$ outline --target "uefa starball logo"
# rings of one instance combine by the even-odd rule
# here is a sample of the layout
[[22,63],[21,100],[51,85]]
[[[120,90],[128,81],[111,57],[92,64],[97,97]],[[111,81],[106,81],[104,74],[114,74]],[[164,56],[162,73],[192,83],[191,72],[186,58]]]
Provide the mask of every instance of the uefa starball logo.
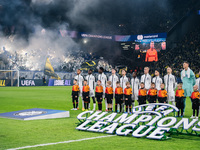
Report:
[[186,134],[190,135],[199,136],[200,134],[200,121],[196,119],[189,120],[188,118],[182,118],[176,119],[175,114],[178,110],[178,108],[174,106],[169,104],[157,103],[146,104],[137,106],[133,108],[133,115],[128,115],[127,113],[119,114],[115,113],[87,111],[81,113],[76,117],[79,121],[78,125],[76,129],[79,130],[104,133],[120,135],[121,136],[144,137],[151,139],[164,140],[170,138],[171,135],[176,134]]
[[143,40],[143,35],[138,35],[137,38],[137,40]]
[[26,112],[21,112],[13,114],[16,116],[32,116],[44,114],[47,112],[43,111],[28,111]]

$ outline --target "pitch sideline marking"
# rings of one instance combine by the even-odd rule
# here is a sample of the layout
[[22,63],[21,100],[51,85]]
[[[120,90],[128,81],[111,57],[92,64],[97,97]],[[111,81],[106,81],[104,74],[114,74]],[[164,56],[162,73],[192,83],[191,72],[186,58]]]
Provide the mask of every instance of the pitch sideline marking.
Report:
[[29,146],[20,147],[16,148],[6,149],[9,150],[16,150],[30,148],[39,147],[53,145],[67,143],[77,142],[89,140],[101,138],[111,137],[112,136],[117,136],[115,135],[109,135],[105,136],[101,136],[88,138],[87,138],[75,140],[72,140],[59,142],[51,143],[41,144]]

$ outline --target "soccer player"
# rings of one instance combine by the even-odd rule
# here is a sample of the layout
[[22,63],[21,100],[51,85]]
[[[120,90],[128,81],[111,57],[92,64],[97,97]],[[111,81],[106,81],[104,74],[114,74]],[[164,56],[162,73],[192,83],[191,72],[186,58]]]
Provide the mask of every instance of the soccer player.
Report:
[[[103,71],[104,71],[103,67],[100,67],[98,71],[99,72],[98,79],[99,80],[101,81],[101,84],[103,88],[103,98],[105,98],[105,90],[106,86],[107,78]],[[107,100],[105,100],[106,112],[108,108],[107,107]]]
[[[122,77],[120,79],[120,86],[121,86],[123,90],[123,94],[124,92],[125,87],[126,89],[126,82],[128,82],[128,78],[126,76],[126,71],[124,68],[122,71]],[[124,99],[125,101],[125,96],[123,96],[122,109],[123,113],[124,111],[124,101],[125,103]]]
[[157,89],[155,87],[155,83],[151,83],[151,87],[148,92],[148,102],[151,103],[156,103],[157,95]]
[[77,83],[77,81],[75,78],[73,82],[74,84],[72,88],[72,92],[71,96],[72,98],[73,108],[70,110],[77,110],[78,106],[78,101],[79,91],[79,87]]
[[176,107],[180,110],[177,112],[178,113],[177,116],[178,118],[180,116],[180,112],[181,110],[181,117],[183,117],[184,102],[183,98],[184,100],[184,90],[182,88],[182,84],[181,83],[177,85],[178,90],[177,88],[175,96]]
[[160,74],[158,70],[155,70],[155,76],[152,80],[153,83],[155,83],[155,88],[158,90],[162,89],[160,87],[160,86],[162,82],[163,82],[161,77],[159,76]]
[[168,96],[167,98],[168,104],[171,100],[172,104],[173,105],[175,106],[175,92],[176,84],[176,80],[174,75],[172,75],[172,71],[171,67],[168,67],[167,70],[167,75],[164,76],[164,81],[166,88]]
[[140,85],[141,88],[139,90],[138,97],[138,101],[139,105],[146,104],[147,92],[147,91],[144,86],[144,84],[142,81]]
[[165,84],[163,83],[161,83],[160,88],[161,88],[158,93],[158,102],[161,103],[166,103],[167,99],[167,91],[165,89]]
[[150,89],[151,83],[151,76],[149,74],[149,67],[145,67],[144,70],[144,75],[141,76],[141,82],[145,83],[144,84],[144,88],[148,91]]
[[154,49],[154,43],[152,40],[150,44],[150,49],[147,50],[145,61],[148,62],[158,61],[158,57],[156,49]]
[[126,113],[128,113],[128,109],[129,107],[129,112],[131,115],[132,110],[131,112],[132,98],[131,99],[132,94],[132,90],[130,86],[130,82],[126,82],[126,88],[124,89],[125,101],[126,109]]
[[134,107],[134,104],[135,100],[138,100],[138,97],[139,85],[140,87],[139,83],[140,83],[138,78],[137,77],[137,73],[135,72],[133,72],[132,77],[134,78],[131,79],[132,91],[132,107]]
[[[117,75],[116,76],[116,71],[113,67],[112,71],[112,75],[109,76],[109,82],[110,80],[112,84],[111,85],[113,89],[113,97],[115,93],[116,83],[118,80],[119,82],[119,79]],[[113,102],[113,104],[114,104],[114,103]]]
[[[84,102],[82,96],[82,90],[84,78],[83,77],[81,74],[81,70],[79,69],[77,69],[77,75],[73,78],[76,79],[79,86],[80,91],[79,94],[79,99],[78,99],[80,102],[80,96],[82,100],[82,111],[84,111]],[[79,109],[78,106],[77,109]]]
[[184,103],[184,108],[183,112],[185,109],[185,107],[186,97],[190,97],[193,90],[193,86],[195,85],[195,76],[193,71],[189,68],[189,64],[188,62],[184,62],[183,65],[184,70],[181,71],[181,79],[183,83],[183,89],[185,93],[183,94],[185,94]]
[[196,80],[196,84],[194,84],[198,86],[198,91],[200,92],[200,69],[199,72],[199,78],[197,79]]
[[199,111],[199,104],[200,94],[198,90],[198,86],[196,85],[194,85],[193,90],[194,88],[194,92],[192,92],[192,94],[190,98],[191,98],[192,103],[193,115],[191,117],[192,119],[195,118],[195,110],[196,112],[196,119],[198,119]]
[[106,85],[107,85],[105,92],[105,99],[107,100],[107,104],[108,106],[107,107],[109,112],[113,111],[112,110],[112,106],[113,96],[113,89],[111,85],[113,83],[111,81],[107,81]]
[[97,100],[98,104],[98,111],[102,111],[102,107],[103,93],[103,88],[101,84],[101,81],[99,80],[98,79],[96,88],[95,92],[95,96]]
[[116,86],[115,91],[115,112],[117,112],[118,104],[120,108],[120,111],[118,112],[122,112],[122,105],[121,107],[123,100],[123,90],[121,86],[120,88],[120,83],[118,80],[116,83],[117,88]]
[[90,92],[88,93],[90,93],[90,97],[92,97],[93,103],[93,112],[95,110],[96,106],[95,95],[94,90],[95,92],[95,78],[92,74],[93,71],[90,69],[88,71],[88,76],[87,74],[86,79],[90,88]]
[[84,80],[84,85],[82,90],[82,94],[84,102],[84,107],[86,110],[87,111],[89,106],[90,100],[89,94],[90,88],[88,84],[87,85],[87,80]]

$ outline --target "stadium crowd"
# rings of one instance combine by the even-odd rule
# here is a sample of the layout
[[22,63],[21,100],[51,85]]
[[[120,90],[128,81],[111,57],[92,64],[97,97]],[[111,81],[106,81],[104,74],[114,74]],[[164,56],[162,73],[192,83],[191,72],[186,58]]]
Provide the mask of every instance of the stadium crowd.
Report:
[[198,77],[200,62],[198,61],[200,58],[200,44],[199,46],[200,40],[200,33],[199,26],[192,31],[190,33],[186,34],[183,40],[178,43],[176,47],[172,49],[167,53],[159,59],[159,61],[152,64],[150,68],[153,70],[157,68],[158,69],[160,70],[162,75],[166,73],[166,70],[163,68],[167,68],[167,66],[171,66],[173,70],[173,74],[174,72],[178,77],[181,71],[183,62],[186,61],[190,62],[190,66],[193,71],[195,72],[196,76],[197,77]]

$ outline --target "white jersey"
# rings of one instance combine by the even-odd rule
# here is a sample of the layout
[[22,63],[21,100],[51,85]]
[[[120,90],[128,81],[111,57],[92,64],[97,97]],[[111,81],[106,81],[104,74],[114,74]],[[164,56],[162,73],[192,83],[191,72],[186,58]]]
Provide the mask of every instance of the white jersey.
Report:
[[165,75],[164,78],[165,88],[168,93],[170,92],[174,92],[176,87],[176,83],[175,76],[171,74],[167,75]]
[[153,82],[155,83],[155,88],[158,90],[162,89],[160,87],[161,83],[163,83],[162,78],[161,78],[158,76],[157,76],[153,78],[152,81]]
[[103,73],[98,75],[98,80],[102,81],[101,82],[101,84],[103,87],[104,89],[106,86],[107,78],[105,74]]
[[126,76],[122,76],[120,79],[120,84],[123,90],[124,93],[124,89],[126,88],[126,82],[128,82],[128,78]]
[[140,86],[140,83],[138,78],[136,77],[137,78],[132,78],[131,80],[132,92],[132,96],[133,100],[138,100],[138,94]]
[[90,91],[93,90],[94,92],[95,86],[95,77],[91,74],[89,75],[88,75],[84,78],[86,79],[89,86],[90,87]]
[[84,79],[82,75],[78,74],[80,75],[77,75],[73,78],[76,79],[78,84],[81,91],[83,89],[81,88],[80,87],[83,87],[83,83]]
[[112,76],[109,76],[109,81],[113,82],[112,83],[111,85],[113,89],[113,92],[115,92],[116,84],[117,80],[118,82],[119,80],[118,76],[114,75],[110,75]]
[[175,102],[175,93],[176,83],[175,76],[171,74],[167,75],[165,75],[164,78],[165,88],[167,92],[168,97],[167,95],[168,104],[170,101]]
[[103,88],[103,98],[105,98],[105,92],[107,79],[106,75],[103,73],[98,75],[98,80],[102,81],[101,82],[101,84]]
[[95,87],[95,78],[91,73],[90,75],[88,74],[85,79],[86,79],[90,88],[90,92],[88,93],[90,93],[90,97],[94,97],[95,95],[94,91]]
[[197,79],[196,80],[196,84],[194,84],[198,86],[198,91],[200,91],[200,78],[199,78]]
[[143,82],[145,86],[146,89],[150,89],[151,85],[151,76],[149,74],[145,74],[141,76],[141,82]]

